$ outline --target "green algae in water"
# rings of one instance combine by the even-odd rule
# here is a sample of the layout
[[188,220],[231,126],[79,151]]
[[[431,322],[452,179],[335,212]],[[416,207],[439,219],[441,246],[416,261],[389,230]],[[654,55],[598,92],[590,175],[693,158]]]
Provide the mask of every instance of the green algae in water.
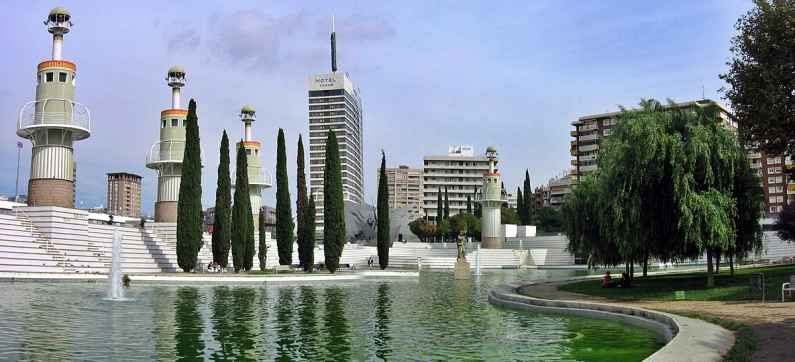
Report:
[[104,283],[0,283],[0,360],[329,360],[510,361],[569,360],[592,361],[638,361],[650,355],[662,345],[651,332],[615,322],[495,308],[486,299],[488,289],[503,282],[552,277],[547,271],[520,271],[488,272],[478,280],[453,281],[451,273],[422,272],[420,279],[342,283],[314,283],[295,285],[233,286],[183,286],[134,284],[127,292],[130,302],[116,303],[103,300],[106,290]]

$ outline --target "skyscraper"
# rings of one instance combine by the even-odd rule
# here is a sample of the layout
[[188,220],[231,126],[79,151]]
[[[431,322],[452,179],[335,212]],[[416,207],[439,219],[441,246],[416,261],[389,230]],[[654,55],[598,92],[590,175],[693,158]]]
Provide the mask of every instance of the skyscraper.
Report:
[[338,72],[336,62],[336,36],[332,27],[331,40],[331,73],[318,74],[308,78],[308,94],[310,179],[311,191],[316,201],[316,227],[322,230],[323,222],[323,175],[325,163],[325,145],[329,129],[334,131],[338,139],[340,152],[344,200],[360,204],[363,200],[363,151],[362,104],[359,90],[345,72]]

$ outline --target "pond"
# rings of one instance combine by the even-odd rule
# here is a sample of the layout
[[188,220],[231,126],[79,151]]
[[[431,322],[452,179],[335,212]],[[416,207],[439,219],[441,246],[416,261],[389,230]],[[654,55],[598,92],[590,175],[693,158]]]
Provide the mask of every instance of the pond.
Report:
[[514,270],[489,272],[471,281],[454,281],[450,272],[422,272],[419,279],[361,281],[346,283],[313,282],[293,285],[275,284],[256,286],[193,286],[133,284],[126,292],[129,301],[117,302],[104,300],[108,288],[102,283],[50,283],[32,282],[0,283],[0,360],[324,360],[417,360],[421,361],[482,360],[534,360],[639,361],[660,348],[664,343],[653,333],[636,327],[601,320],[500,309],[489,304],[485,295],[489,288],[503,282],[565,276],[567,271]]

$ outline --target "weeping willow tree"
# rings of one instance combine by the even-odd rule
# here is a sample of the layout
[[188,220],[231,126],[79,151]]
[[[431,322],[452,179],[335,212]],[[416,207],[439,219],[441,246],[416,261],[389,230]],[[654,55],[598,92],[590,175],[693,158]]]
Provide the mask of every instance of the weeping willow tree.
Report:
[[643,100],[638,110],[622,110],[610,136],[603,141],[599,159],[600,170],[593,179],[581,183],[566,201],[563,210],[565,229],[571,241],[570,249],[587,252],[597,262],[604,264],[614,263],[619,259],[625,263],[631,275],[634,263],[642,263],[645,275],[649,259],[655,258],[661,261],[679,261],[707,255],[708,287],[713,285],[713,261],[719,260],[721,254],[742,255],[759,248],[761,238],[757,225],[761,206],[761,189],[752,185],[759,182],[751,174],[744,152],[733,133],[720,124],[719,109],[714,103],[682,109],[672,102],[667,107],[654,100]]

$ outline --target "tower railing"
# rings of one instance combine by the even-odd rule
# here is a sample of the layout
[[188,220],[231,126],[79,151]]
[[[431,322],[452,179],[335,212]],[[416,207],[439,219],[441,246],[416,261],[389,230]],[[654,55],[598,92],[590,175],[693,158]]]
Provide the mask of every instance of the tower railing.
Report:
[[165,163],[180,163],[183,161],[185,145],[185,141],[179,140],[167,140],[155,142],[151,147],[146,156],[146,166],[152,168],[158,164]]
[[[175,163],[182,163],[184,155],[185,145],[185,140],[164,140],[153,143],[146,155],[146,166],[149,168],[158,168],[158,164]],[[200,156],[203,165],[204,155],[203,150],[200,150]]]
[[35,130],[45,128],[59,128],[73,130],[73,139],[78,140],[87,138],[91,132],[91,117],[90,110],[83,104],[66,99],[59,99],[52,98],[48,99],[38,100],[28,102],[20,108],[17,123],[17,134],[21,137],[28,138]]

